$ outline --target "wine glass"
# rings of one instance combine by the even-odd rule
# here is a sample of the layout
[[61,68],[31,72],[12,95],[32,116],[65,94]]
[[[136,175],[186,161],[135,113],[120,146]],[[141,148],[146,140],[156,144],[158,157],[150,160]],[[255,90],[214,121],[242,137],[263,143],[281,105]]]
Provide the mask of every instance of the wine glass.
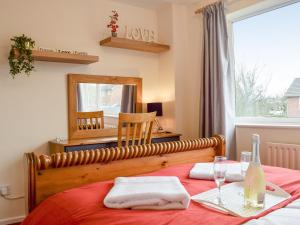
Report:
[[248,168],[250,161],[251,161],[251,157],[252,153],[247,151],[243,151],[242,150],[240,159],[241,167],[241,173],[244,178],[245,178],[246,172]]
[[220,205],[224,205],[224,202],[222,201],[221,194],[221,185],[225,182],[225,178],[227,167],[227,158],[222,156],[215,156],[214,163],[214,168],[213,166],[214,172],[214,179],[218,189],[218,194],[216,199],[215,200],[216,204]]

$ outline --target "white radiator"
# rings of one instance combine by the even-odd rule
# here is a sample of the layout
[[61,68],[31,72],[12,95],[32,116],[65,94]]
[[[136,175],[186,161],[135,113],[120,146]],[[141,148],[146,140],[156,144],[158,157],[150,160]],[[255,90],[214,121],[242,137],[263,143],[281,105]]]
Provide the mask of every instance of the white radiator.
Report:
[[272,143],[268,142],[267,145],[267,164],[273,166],[283,167],[287,168],[300,170],[300,145],[290,144],[276,143]]

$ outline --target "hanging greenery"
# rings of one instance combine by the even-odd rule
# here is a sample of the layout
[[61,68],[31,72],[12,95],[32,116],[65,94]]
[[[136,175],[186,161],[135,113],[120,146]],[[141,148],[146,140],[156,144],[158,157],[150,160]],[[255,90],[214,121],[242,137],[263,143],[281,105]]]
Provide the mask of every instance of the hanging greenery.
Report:
[[30,73],[34,68],[33,64],[34,60],[32,56],[32,50],[34,47],[35,43],[32,39],[28,37],[23,34],[22,36],[16,36],[10,39],[13,43],[12,42],[10,53],[8,59],[10,67],[10,73],[14,79],[17,74],[24,72],[26,73],[24,74],[30,75]]

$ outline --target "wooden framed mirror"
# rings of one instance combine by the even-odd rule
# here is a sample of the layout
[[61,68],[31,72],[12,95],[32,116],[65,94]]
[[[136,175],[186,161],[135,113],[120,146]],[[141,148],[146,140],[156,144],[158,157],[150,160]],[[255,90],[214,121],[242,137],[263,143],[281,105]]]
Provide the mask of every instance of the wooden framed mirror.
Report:
[[142,78],[130,77],[109,76],[95,75],[68,74],[68,115],[69,139],[89,138],[115,136],[117,135],[118,117],[119,112],[136,113],[142,112]]

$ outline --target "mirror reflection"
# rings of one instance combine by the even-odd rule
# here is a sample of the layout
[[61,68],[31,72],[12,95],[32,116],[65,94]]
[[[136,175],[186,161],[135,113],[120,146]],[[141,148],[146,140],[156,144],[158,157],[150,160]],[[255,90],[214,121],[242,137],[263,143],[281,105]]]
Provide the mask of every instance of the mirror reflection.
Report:
[[[136,86],[134,85],[113,84],[85,83],[77,83],[77,114],[81,116],[77,116],[79,129],[96,129],[113,128],[117,128],[118,124],[118,116],[120,112],[129,113],[136,113]],[[93,116],[91,119],[91,115],[98,115],[102,115],[101,120]]]

